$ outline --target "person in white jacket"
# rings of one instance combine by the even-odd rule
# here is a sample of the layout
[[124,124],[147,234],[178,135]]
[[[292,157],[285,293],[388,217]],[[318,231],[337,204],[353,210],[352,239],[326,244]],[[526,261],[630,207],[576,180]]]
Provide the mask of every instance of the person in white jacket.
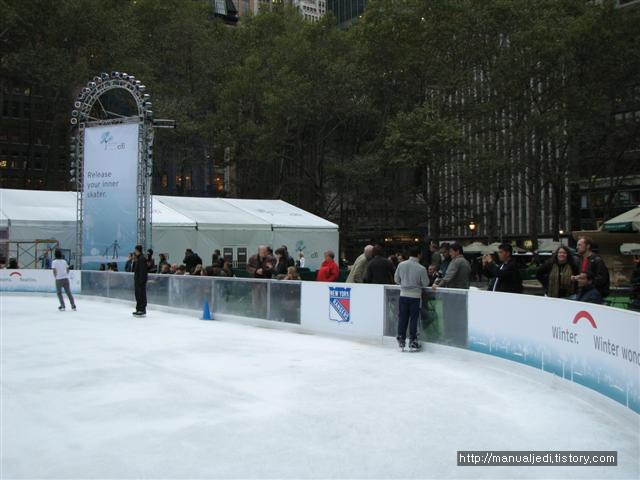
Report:
[[66,308],[62,291],[64,289],[73,310],[76,310],[75,302],[70,289],[69,272],[70,269],[60,250],[56,249],[54,254],[55,258],[51,265],[52,270],[55,280],[56,290],[60,305],[58,309],[64,312]]

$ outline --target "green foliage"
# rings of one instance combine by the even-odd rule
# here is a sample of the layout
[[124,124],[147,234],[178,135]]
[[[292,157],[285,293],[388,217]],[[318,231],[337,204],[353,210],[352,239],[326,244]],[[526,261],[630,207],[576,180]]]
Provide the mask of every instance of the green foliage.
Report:
[[[228,160],[237,170],[236,187],[238,196],[282,198],[339,221],[344,235],[381,227],[414,229],[426,224],[433,235],[477,219],[495,234],[497,204],[505,195],[519,189],[535,207],[543,189],[555,191],[555,223],[559,222],[568,177],[612,178],[612,189],[639,165],[621,160],[638,145],[638,124],[620,130],[612,115],[621,105],[638,103],[640,70],[639,9],[615,9],[611,3],[576,0],[371,0],[362,18],[347,30],[338,29],[330,15],[316,24],[303,21],[297,11],[287,10],[244,17],[234,29],[213,18],[208,0],[0,0],[0,76],[25,84],[48,87],[59,126],[66,123],[71,100],[82,84],[98,72],[118,70],[133,73],[149,87],[157,116],[177,119],[178,130],[157,136],[158,171],[191,172],[193,179],[204,176],[213,160],[219,166]],[[514,172],[528,172],[522,182],[512,182]],[[444,182],[445,172],[455,173],[456,182]],[[531,222],[531,233],[537,233],[537,220]]]

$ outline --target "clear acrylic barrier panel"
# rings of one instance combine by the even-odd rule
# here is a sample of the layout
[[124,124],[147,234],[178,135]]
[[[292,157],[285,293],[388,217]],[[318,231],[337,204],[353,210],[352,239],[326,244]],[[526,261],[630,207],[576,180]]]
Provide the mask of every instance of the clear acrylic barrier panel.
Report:
[[106,272],[92,271],[82,271],[81,276],[81,291],[83,295],[99,296],[104,297],[108,297],[108,281],[109,279]]
[[[423,291],[420,315],[418,322],[418,336],[420,340],[467,348],[468,340],[467,297],[467,290],[441,289],[434,292],[430,289],[424,289]],[[398,320],[398,307],[401,290],[397,287],[385,287],[385,311],[384,336],[397,336]]]
[[169,302],[170,275],[153,274],[148,276],[147,289],[147,300],[149,304],[168,306]]
[[300,315],[301,307],[301,285],[299,282],[279,281],[274,281],[270,283],[269,293],[270,299],[269,320],[298,324],[301,323]]
[[131,273],[125,273],[107,272],[106,274],[109,279],[109,288],[108,297],[113,298],[131,301],[135,301],[134,288],[134,275]]
[[268,305],[268,282],[257,280],[215,278],[213,286],[212,307],[214,313],[226,314],[265,319],[267,319]]
[[169,275],[169,307],[203,311],[204,301],[210,302],[213,280],[211,277],[176,275]]

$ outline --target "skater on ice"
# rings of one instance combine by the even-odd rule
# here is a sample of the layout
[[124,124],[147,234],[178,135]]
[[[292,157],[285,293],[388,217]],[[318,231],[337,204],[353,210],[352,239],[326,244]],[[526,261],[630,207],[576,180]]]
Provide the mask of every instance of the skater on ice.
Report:
[[136,245],[134,252],[135,257],[133,266],[134,274],[134,284],[136,304],[136,311],[132,313],[135,316],[141,317],[146,315],[147,298],[146,297],[146,286],[148,275],[147,261],[143,255],[143,247],[140,245]]
[[55,259],[52,263],[51,266],[55,280],[57,295],[60,303],[59,310],[64,312],[66,308],[62,291],[64,289],[73,310],[76,310],[75,302],[71,292],[69,278],[69,267],[60,250],[56,248],[54,255]]
[[426,268],[420,262],[420,251],[419,247],[412,247],[409,254],[409,259],[404,261],[398,265],[395,274],[395,282],[401,286],[399,305],[399,316],[397,340],[400,348],[404,350],[406,343],[406,338],[407,326],[409,326],[409,348],[412,350],[417,350],[421,347],[417,337],[417,324],[420,310],[422,295],[422,288],[427,288],[429,285],[429,279]]

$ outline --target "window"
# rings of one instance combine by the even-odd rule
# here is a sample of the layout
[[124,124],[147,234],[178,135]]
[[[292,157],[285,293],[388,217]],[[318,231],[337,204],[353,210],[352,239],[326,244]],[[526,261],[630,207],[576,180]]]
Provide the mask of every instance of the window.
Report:
[[629,191],[620,191],[618,194],[618,199],[620,203],[625,204],[629,204],[630,200],[631,200],[631,196]]

